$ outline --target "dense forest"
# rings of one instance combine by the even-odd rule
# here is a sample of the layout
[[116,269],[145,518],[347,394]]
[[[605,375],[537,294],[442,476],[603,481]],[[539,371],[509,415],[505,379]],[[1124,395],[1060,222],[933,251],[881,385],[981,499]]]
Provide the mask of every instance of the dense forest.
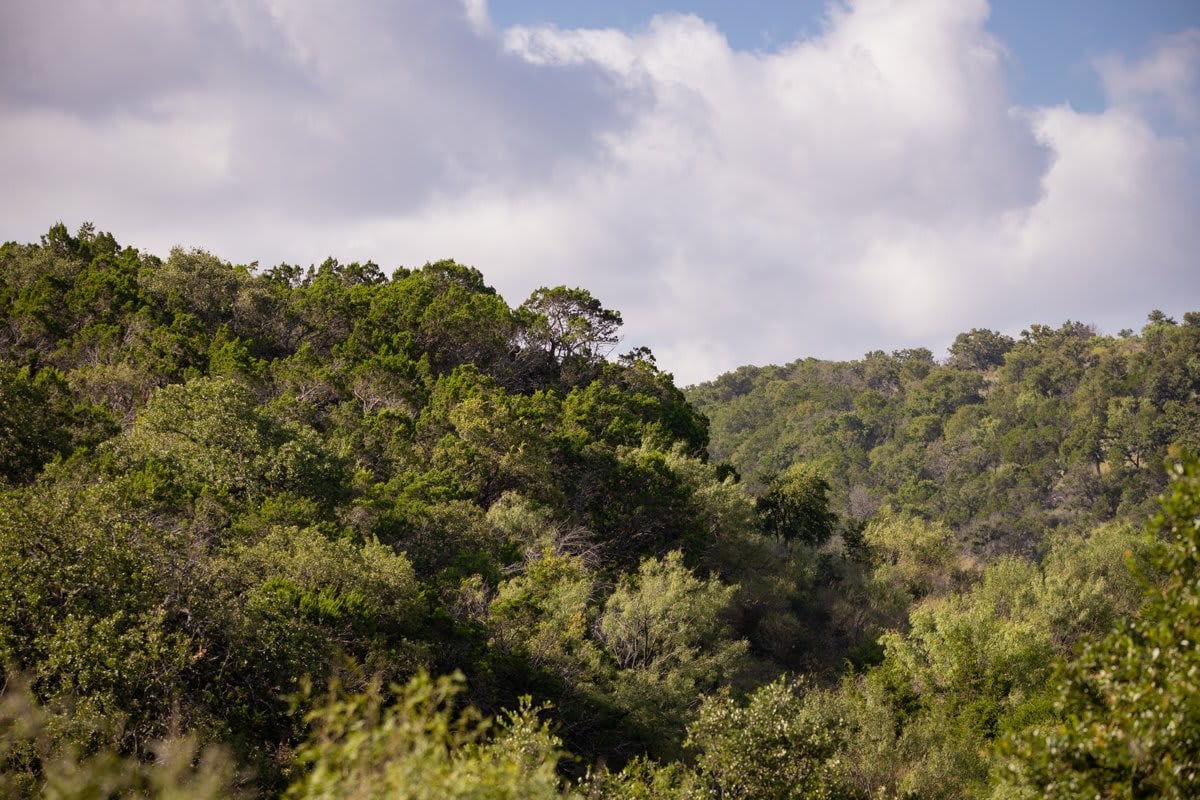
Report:
[[683,392],[644,347],[619,355],[621,316],[582,288],[541,288],[514,309],[471,267],[447,261],[385,273],[372,263],[237,267],[199,249],[150,256],[87,224],[73,234],[59,223],[36,243],[0,247],[0,796],[58,797],[737,798],[1197,797],[1200,788],[1200,466],[1190,454],[1200,450],[1200,312],[1176,321],[1154,311],[1142,331],[1104,337],[1085,324],[1035,325],[1015,339],[979,328],[960,335],[942,362],[926,349],[740,370]]
[[805,359],[782,367],[745,367],[690,390],[688,398],[711,422],[711,457],[730,461],[757,489],[796,463],[807,464],[829,482],[835,510],[847,521],[868,521],[883,506],[947,524],[966,551],[987,557],[1000,553],[1035,553],[1051,529],[1083,530],[1114,519],[1145,519],[1167,480],[1162,467],[1167,457],[1200,447],[1200,363],[1200,313],[1188,312],[1181,325],[1155,310],[1139,335],[1127,330],[1114,337],[1098,335],[1091,326],[1070,321],[1058,328],[1034,324],[1016,339],[982,328],[958,335],[942,364],[926,349],[869,353],[854,363]]

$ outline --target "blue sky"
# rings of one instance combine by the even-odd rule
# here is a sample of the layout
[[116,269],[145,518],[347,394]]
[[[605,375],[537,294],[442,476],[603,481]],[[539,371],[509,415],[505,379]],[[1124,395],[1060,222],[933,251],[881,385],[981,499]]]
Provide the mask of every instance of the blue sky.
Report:
[[202,247],[235,264],[372,260],[387,269],[449,258],[476,266],[514,307],[539,286],[581,285],[624,316],[624,348],[647,345],[682,384],[702,381],[746,363],[783,363],[802,357],[855,358],[870,350],[926,346],[941,356],[957,333],[980,326],[1015,334],[1032,323],[1092,322],[1107,333],[1141,326],[1152,308],[1177,316],[1200,305],[1200,1],[1095,2],[1066,0],[874,0],[668,4],[570,0],[346,0],[333,4],[241,0],[235,3],[6,0],[0,11],[0,240],[34,241],[58,219],[73,227],[90,220],[122,241],[165,256],[173,246]]

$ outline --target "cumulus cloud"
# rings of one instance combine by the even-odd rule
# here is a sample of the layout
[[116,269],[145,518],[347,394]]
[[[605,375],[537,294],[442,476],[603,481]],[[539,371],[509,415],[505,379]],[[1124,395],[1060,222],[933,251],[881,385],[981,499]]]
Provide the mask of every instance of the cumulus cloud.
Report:
[[[89,17],[31,1],[6,8],[0,34],[0,160],[21,193],[3,200],[7,238],[32,238],[56,218],[93,219],[125,240],[163,249],[173,243],[200,244],[234,260],[319,262],[327,253],[397,266],[450,256],[475,265],[515,304],[538,285],[581,284],[624,314],[629,345],[648,344],[682,382],[702,380],[744,363],[784,362],[801,356],[854,357],[869,349],[922,345],[943,349],[959,330],[984,325],[1015,332],[1030,322],[1093,321],[1111,330],[1131,325],[1154,306],[1177,314],[1200,287],[1192,256],[1200,247],[1197,94],[1200,30],[1163,39],[1143,60],[1103,59],[1096,65],[1111,102],[1102,113],[1014,107],[1005,83],[1006,49],[987,30],[984,0],[866,0],[829,6],[820,32],[763,54],[733,50],[717,27],[694,16],[663,14],[638,31],[495,28],[484,2],[346,3],[328,11],[266,1],[207,5],[161,3],[150,20],[106,6]],[[65,60],[51,58],[56,40],[76,47]]]
[[[320,226],[335,232],[368,216],[405,216],[440,195],[463,193],[493,182],[524,186],[544,179],[562,161],[588,156],[598,133],[621,121],[600,70],[546,71],[503,53],[496,42],[479,36],[480,8],[469,14],[454,3],[370,1],[336,5],[259,2],[52,3],[16,0],[0,10],[0,124],[5,174],[30,195],[9,200],[22,225],[60,217],[91,218],[127,237],[148,231],[151,244],[184,240],[245,253],[244,240],[265,246],[260,257],[323,258],[288,245],[289,225],[302,230]],[[340,244],[336,233],[296,244]]]

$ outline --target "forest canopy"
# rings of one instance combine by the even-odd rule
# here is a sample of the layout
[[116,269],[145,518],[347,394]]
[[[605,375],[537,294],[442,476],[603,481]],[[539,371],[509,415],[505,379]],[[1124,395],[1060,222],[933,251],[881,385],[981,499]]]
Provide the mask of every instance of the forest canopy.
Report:
[[799,798],[1195,796],[1200,778],[1197,625],[1200,450],[1200,312],[1176,322],[1155,311],[1141,331],[1104,336],[1086,324],[1033,325],[1016,338],[980,328],[961,334],[942,361],[924,349],[738,370],[684,392],[641,346],[619,355],[621,315],[582,288],[544,287],[513,308],[473,268],[449,260],[385,273],[374,263],[236,266],[200,249],[148,255],[87,224],[73,233],[58,223],[37,243],[0,246],[0,660],[0,795],[20,797],[490,797]]

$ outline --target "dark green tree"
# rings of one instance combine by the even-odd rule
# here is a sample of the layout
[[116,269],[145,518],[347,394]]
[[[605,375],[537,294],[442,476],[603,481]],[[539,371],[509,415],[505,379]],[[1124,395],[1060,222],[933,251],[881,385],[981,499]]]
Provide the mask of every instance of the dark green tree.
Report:
[[958,335],[949,349],[950,356],[946,363],[950,366],[961,369],[985,370],[1002,365],[1005,354],[1016,344],[1012,338],[992,330],[976,328]]
[[832,536],[838,518],[829,508],[830,485],[823,476],[810,466],[800,463],[789,467],[770,481],[766,491],[758,500],[757,508],[765,530],[788,541],[797,541],[812,545],[824,544]]

